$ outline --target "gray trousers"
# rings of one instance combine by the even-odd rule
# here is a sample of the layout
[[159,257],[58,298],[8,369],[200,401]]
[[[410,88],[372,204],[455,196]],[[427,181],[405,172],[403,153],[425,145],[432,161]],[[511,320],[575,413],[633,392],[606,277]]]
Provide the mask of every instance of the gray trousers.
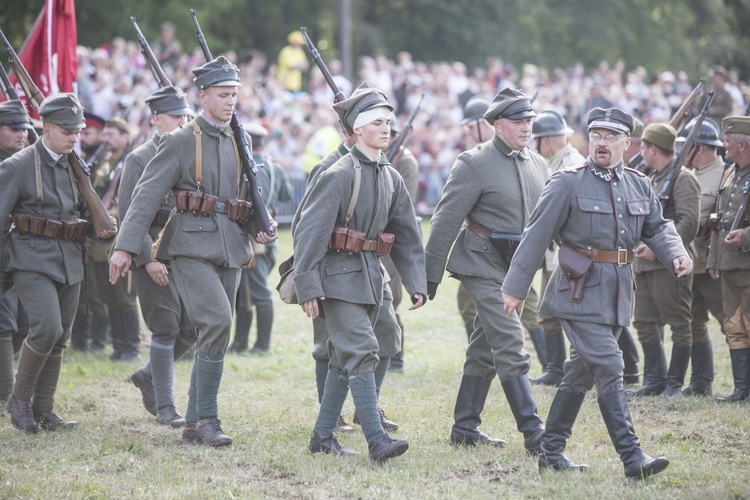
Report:
[[708,324],[709,324],[709,312],[716,318],[722,327],[726,317],[723,308],[723,302],[721,288],[721,278],[716,280],[712,279],[707,273],[694,274],[692,287],[693,295],[691,309],[693,317],[691,327],[693,339],[693,343],[704,343],[710,340]]
[[49,353],[54,347],[65,348],[70,337],[71,329],[76,313],[80,291],[80,282],[72,285],[57,282],[43,274],[25,271],[16,271],[12,273],[12,278],[21,303],[29,315],[29,332],[27,341],[34,350],[41,353]]
[[138,292],[138,298],[143,319],[151,333],[154,340],[170,342],[180,336],[186,344],[191,345],[196,341],[196,330],[190,321],[177,289],[173,275],[169,275],[169,285],[161,286],[155,283],[144,267],[136,267],[133,274]]
[[331,370],[347,377],[361,374],[374,373],[379,360],[379,345],[373,329],[378,316],[379,306],[375,305],[357,304],[328,298],[322,302],[325,315],[325,323],[328,334],[329,355],[330,357],[329,366]]
[[531,357],[524,349],[524,335],[518,315],[514,313],[512,317],[508,317],[503,310],[504,302],[502,298],[501,283],[495,280],[461,275],[460,279],[477,309],[478,320],[474,322],[475,329],[466,352],[466,358],[463,371],[465,375],[478,377],[490,380],[496,375],[503,381],[529,372]]
[[598,398],[615,391],[622,391],[622,376],[624,369],[624,362],[617,341],[622,330],[620,326],[560,319],[561,324],[571,344],[570,357],[564,364],[564,375],[558,390],[578,394],[588,392],[595,384]]
[[635,273],[635,279],[637,290],[635,294],[635,308],[633,325],[637,331],[639,341],[644,344],[657,343],[663,340],[663,324],[669,324],[672,334],[672,340],[675,345],[692,346],[692,333],[691,329],[692,317],[691,308],[693,275],[678,281],[669,270],[665,269]]
[[177,289],[185,307],[189,319],[198,330],[197,351],[213,355],[221,356],[225,354],[230,336],[233,319],[235,300],[240,278],[240,269],[222,267],[204,260],[182,257],[177,257],[169,263]]

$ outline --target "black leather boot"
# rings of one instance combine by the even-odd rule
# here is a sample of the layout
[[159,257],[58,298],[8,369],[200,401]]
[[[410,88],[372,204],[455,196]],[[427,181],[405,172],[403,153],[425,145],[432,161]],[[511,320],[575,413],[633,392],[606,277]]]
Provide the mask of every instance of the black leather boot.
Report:
[[358,452],[344,448],[336,439],[334,436],[326,437],[314,432],[309,445],[309,450],[313,453],[322,453],[331,454],[337,456],[354,456],[358,455]]
[[640,447],[639,440],[635,434],[631,417],[623,391],[615,391],[598,398],[600,410],[612,442],[623,463],[625,476],[629,478],[642,479],[659,473],[668,467],[670,461],[664,457],[655,458],[644,453]]
[[235,334],[234,339],[228,350],[230,353],[240,353],[246,351],[248,348],[248,339],[253,317],[253,310],[237,309],[236,318]]
[[452,428],[450,439],[451,444],[473,446],[481,444],[502,447],[507,443],[503,440],[494,439],[481,432],[478,428],[481,423],[481,415],[491,384],[491,380],[473,376],[463,375],[454,410],[454,424]]
[[78,313],[75,317],[71,332],[70,342],[73,349],[77,351],[87,351],[88,349],[91,335],[91,321],[82,313]]
[[668,397],[680,397],[682,394],[682,388],[684,384],[685,375],[690,362],[692,346],[678,345],[673,345],[667,380],[667,384],[663,394]]
[[271,353],[270,344],[274,315],[274,311],[272,302],[267,304],[257,304],[256,309],[257,337],[256,342],[250,352],[252,354],[262,355]]
[[666,388],[667,376],[667,369],[666,360],[662,342],[642,344],[644,355],[644,381],[643,385],[640,389],[633,391],[627,391],[628,396],[642,397],[643,396],[657,396],[662,394]]
[[735,388],[733,393],[725,397],[717,398],[717,402],[737,402],[745,400],[750,394],[750,379],[748,376],[748,371],[750,368],[750,348],[745,348],[741,349],[730,349],[730,355]]
[[540,451],[541,438],[544,431],[544,425],[541,419],[537,414],[537,408],[527,375],[522,374],[502,382],[502,386],[512,412],[516,421],[518,430],[524,435],[524,443],[527,453],[534,455],[538,455]]
[[108,317],[97,316],[93,316],[91,320],[91,340],[89,346],[90,350],[96,352],[100,352],[104,350],[109,342],[111,329],[109,319]]
[[712,384],[714,377],[714,368],[712,348],[710,340],[709,342],[693,344],[691,354],[691,377],[690,386],[683,390],[683,396],[710,396],[712,393]]
[[547,357],[546,342],[544,331],[541,326],[536,326],[538,327],[533,328],[529,333],[533,346],[537,354],[537,356],[543,368],[547,366],[548,361]]
[[564,453],[567,439],[571,436],[572,428],[585,398],[585,394],[576,394],[558,390],[549,411],[545,430],[542,436],[538,464],[540,473],[546,470],[563,471],[587,471],[588,465],[583,464],[576,464],[570,461]]
[[632,385],[639,383],[639,371],[638,367],[639,357],[636,345],[629,327],[623,327],[618,340],[618,345],[621,351],[624,363],[623,384]]
[[563,376],[563,364],[567,357],[563,332],[557,332],[545,335],[545,343],[547,363],[546,363],[543,374],[539,377],[531,379],[531,382],[538,385],[558,386],[562,380]]

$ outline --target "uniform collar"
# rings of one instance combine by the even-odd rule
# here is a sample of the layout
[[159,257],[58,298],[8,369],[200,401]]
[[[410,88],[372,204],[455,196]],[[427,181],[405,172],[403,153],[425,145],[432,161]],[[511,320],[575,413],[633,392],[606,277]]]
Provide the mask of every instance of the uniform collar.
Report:
[[196,117],[196,120],[201,129],[210,136],[217,137],[222,134],[229,136],[233,135],[232,134],[231,126],[227,125],[227,126],[223,128],[219,128],[215,122],[210,121],[204,116],[203,111],[200,111]]
[[67,167],[68,165],[67,155],[57,155],[50,151],[43,142],[43,138],[41,136],[36,143],[37,150],[39,151],[42,161],[47,165],[53,167],[59,165],[62,167]]
[[590,171],[597,177],[607,182],[611,181],[613,177],[617,180],[619,180],[622,178],[624,171],[624,167],[621,161],[616,167],[609,169],[603,169],[597,166],[590,157],[587,160],[587,164]]
[[530,158],[527,147],[525,147],[520,150],[513,150],[501,139],[495,134],[492,139],[492,142],[499,151],[505,156],[510,158],[514,158],[517,156],[525,160],[529,160]]
[[361,161],[360,162],[373,166],[377,166],[382,167],[390,164],[385,155],[382,151],[380,157],[377,162],[370,159],[359,150],[356,145],[351,148],[351,154]]

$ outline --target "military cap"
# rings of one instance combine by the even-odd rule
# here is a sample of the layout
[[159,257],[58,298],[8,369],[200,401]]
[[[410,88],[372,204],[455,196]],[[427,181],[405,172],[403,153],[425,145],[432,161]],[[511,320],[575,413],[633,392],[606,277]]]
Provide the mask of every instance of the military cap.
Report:
[[250,122],[243,124],[243,128],[253,139],[266,137],[268,134],[268,130],[264,126],[259,123],[255,122]]
[[546,110],[539,113],[532,126],[532,138],[552,136],[567,135],[573,134],[574,131],[570,128],[562,115],[554,110]]
[[8,100],[0,103],[0,125],[5,125],[13,129],[26,129],[28,130],[33,129],[32,121],[23,104],[20,100]]
[[620,133],[624,133],[631,135],[635,129],[635,120],[633,116],[618,108],[605,108],[596,107],[589,111],[587,117],[587,126],[589,130],[596,128],[602,128],[614,131]]
[[371,86],[367,82],[363,82],[352,94],[349,98],[332,105],[338,115],[342,125],[350,135],[354,133],[353,130],[362,125],[357,125],[357,120],[362,113],[382,107],[387,107],[391,112],[394,108],[388,103],[386,95],[381,91]]
[[735,134],[750,135],[750,116],[727,116],[722,121],[722,126],[725,134]]
[[76,130],[85,128],[84,109],[73,93],[61,93],[47,98],[43,101],[39,110],[39,114],[44,124],[49,123],[57,125],[68,130]]
[[193,81],[198,90],[204,90],[210,87],[217,86],[242,86],[239,77],[239,68],[228,60],[225,56],[220,56],[215,59],[199,67],[192,70],[194,76]]
[[662,149],[670,152],[674,151],[675,140],[677,136],[676,130],[670,124],[664,123],[652,123],[645,127],[642,135],[641,140],[657,146]]
[[475,95],[468,99],[464,107],[463,112],[464,117],[460,125],[466,125],[471,122],[478,120],[483,117],[489,106],[489,102],[483,95]]
[[128,122],[121,118],[117,117],[113,117],[106,121],[105,128],[113,128],[125,134],[131,134],[131,127]]
[[[718,147],[723,146],[723,142],[720,138],[719,127],[714,121],[706,117],[702,121],[699,129],[693,139],[696,144],[703,144]],[[693,118],[685,127],[680,135],[676,140],[677,143],[684,143],[692,130],[698,118]]]
[[146,100],[152,114],[164,114],[177,116],[192,115],[192,112],[188,104],[186,94],[179,89],[173,86],[167,86],[159,89],[147,97]]
[[103,129],[106,122],[105,119],[93,113],[84,110],[84,117],[87,128],[92,128]]
[[514,120],[528,118],[536,116],[532,108],[530,100],[522,90],[507,87],[498,93],[490,104],[483,116],[491,126],[497,118],[504,118]]

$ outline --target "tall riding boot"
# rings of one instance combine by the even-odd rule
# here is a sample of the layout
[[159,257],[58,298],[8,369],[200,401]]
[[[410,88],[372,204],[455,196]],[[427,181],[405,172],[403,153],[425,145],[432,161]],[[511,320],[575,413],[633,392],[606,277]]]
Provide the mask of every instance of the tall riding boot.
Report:
[[12,335],[3,335],[0,339],[0,404],[5,404],[12,392],[13,387],[14,365],[14,355]]
[[680,397],[682,394],[682,387],[684,384],[685,375],[690,362],[692,346],[688,345],[673,345],[672,353],[668,373],[667,384],[664,393],[667,397]]
[[647,396],[656,396],[662,394],[666,388],[667,376],[667,372],[666,359],[662,342],[655,343],[646,343],[642,344],[644,355],[644,381],[643,385],[640,389],[633,391],[628,391],[627,395],[636,397]]
[[585,394],[577,394],[558,390],[549,411],[545,430],[542,436],[538,464],[540,472],[549,469],[556,471],[572,470],[577,471],[584,471],[589,468],[586,464],[576,464],[570,461],[564,453],[566,442],[572,434],[572,428],[585,398]]
[[750,377],[748,377],[748,371],[750,368],[750,348],[743,348],[741,349],[730,349],[730,355],[735,389],[733,393],[728,396],[716,399],[719,402],[737,402],[742,401],[747,398],[750,393]]
[[113,352],[110,356],[110,360],[115,361],[119,361],[125,352],[126,346],[124,338],[124,331],[123,318],[120,310],[113,307],[109,311],[109,328],[113,350]]
[[690,386],[683,390],[683,396],[710,396],[712,393],[712,384],[714,377],[714,367],[711,341],[703,343],[697,343],[692,345],[691,360],[691,377]]
[[463,375],[457,397],[454,412],[454,423],[450,437],[451,444],[474,446],[480,444],[485,444],[502,448],[506,443],[504,440],[491,438],[482,432],[478,428],[481,423],[481,416],[492,381],[475,376]]
[[637,349],[631,330],[627,327],[623,327],[620,335],[618,339],[618,345],[622,353],[624,363],[623,384],[630,385],[639,384],[639,371],[638,367],[639,357]]
[[123,322],[123,327],[122,336],[124,344],[124,348],[123,353],[120,358],[121,361],[134,361],[140,359],[140,354],[139,356],[141,338],[140,335],[140,316],[137,308],[125,309],[121,310],[121,315]]
[[58,384],[62,362],[63,354],[61,348],[53,348],[46,361],[37,379],[32,404],[32,412],[37,423],[41,429],[54,431],[64,424],[61,419],[53,412],[54,404],[54,398]]
[[8,401],[8,410],[11,416],[11,423],[19,429],[33,433],[37,432],[38,428],[32,412],[32,400],[38,379],[48,357],[48,353],[36,352],[26,340],[21,348],[13,391]]
[[537,455],[540,451],[540,446],[542,435],[544,431],[544,425],[537,413],[537,408],[527,375],[523,374],[501,382],[502,386],[511,409],[516,421],[518,430],[524,435],[524,444],[528,453],[532,455]]
[[257,325],[257,337],[256,342],[251,350],[251,354],[266,354],[270,353],[270,343],[274,317],[273,303],[256,304],[256,311],[257,317],[256,321]]
[[92,316],[90,327],[91,333],[91,340],[89,346],[90,350],[97,352],[104,350],[107,346],[110,335],[110,322],[108,317],[96,316]]
[[75,317],[71,332],[70,341],[73,349],[79,351],[84,351],[88,350],[91,334],[91,321],[82,313],[78,313]]
[[547,362],[545,366],[543,374],[539,377],[530,380],[531,382],[538,385],[559,386],[562,380],[563,374],[563,364],[567,357],[563,332],[552,332],[545,335],[545,342]]
[[238,307],[236,315],[236,322],[234,339],[228,351],[234,353],[239,353],[248,349],[248,342],[249,334],[253,318],[253,311],[240,308]]
[[664,457],[653,458],[642,451],[637,437],[635,433],[631,417],[623,391],[614,391],[598,398],[600,410],[612,442],[623,463],[625,476],[629,478],[642,479],[657,474],[666,469],[670,461]]
[[543,328],[540,326],[535,326],[529,333],[534,349],[541,364],[543,368],[547,366],[548,360],[547,354],[545,334]]

